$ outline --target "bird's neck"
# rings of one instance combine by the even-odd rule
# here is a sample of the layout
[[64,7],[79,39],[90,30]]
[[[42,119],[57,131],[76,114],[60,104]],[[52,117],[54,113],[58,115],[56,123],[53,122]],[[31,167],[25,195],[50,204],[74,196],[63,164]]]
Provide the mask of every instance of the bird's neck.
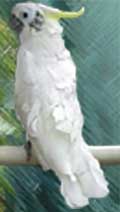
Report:
[[40,39],[40,37],[42,42],[44,37],[48,38],[55,34],[59,36],[61,36],[62,32],[63,32],[63,28],[60,24],[59,22],[55,21],[47,21],[45,25],[42,27],[40,31],[36,31],[35,29],[31,29],[30,27],[25,27],[23,31],[20,36],[20,40],[21,44],[25,43],[26,42],[30,39],[39,39]]
[[43,28],[40,32],[36,32],[35,30],[31,30],[26,28],[23,32],[21,36],[21,44],[25,49],[29,51],[33,54],[34,52],[34,56],[45,63],[47,60],[47,59],[51,60],[61,55],[66,55],[68,51],[66,50],[62,36],[63,28],[58,23],[54,24],[52,23],[50,28],[50,23],[48,28],[48,26],[47,26]]

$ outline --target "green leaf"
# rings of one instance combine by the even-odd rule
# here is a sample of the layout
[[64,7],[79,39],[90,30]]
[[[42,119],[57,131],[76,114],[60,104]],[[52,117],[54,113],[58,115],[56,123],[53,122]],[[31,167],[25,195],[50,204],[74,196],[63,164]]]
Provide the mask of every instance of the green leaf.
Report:
[[6,121],[0,116],[0,136],[3,135],[7,135],[11,134],[15,131],[15,127],[10,124]]
[[1,166],[0,169],[0,189],[3,188],[4,190],[2,191],[5,191],[13,195],[15,195],[15,192],[13,188],[10,184],[8,180],[7,180],[5,176],[5,172],[4,167]]

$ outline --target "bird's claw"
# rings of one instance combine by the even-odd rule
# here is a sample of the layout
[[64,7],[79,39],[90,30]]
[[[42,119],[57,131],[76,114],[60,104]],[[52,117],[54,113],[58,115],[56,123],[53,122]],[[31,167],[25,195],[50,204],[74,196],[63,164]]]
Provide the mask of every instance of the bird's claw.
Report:
[[30,161],[32,156],[32,145],[30,141],[27,141],[27,142],[24,146],[25,149],[27,154],[27,161]]

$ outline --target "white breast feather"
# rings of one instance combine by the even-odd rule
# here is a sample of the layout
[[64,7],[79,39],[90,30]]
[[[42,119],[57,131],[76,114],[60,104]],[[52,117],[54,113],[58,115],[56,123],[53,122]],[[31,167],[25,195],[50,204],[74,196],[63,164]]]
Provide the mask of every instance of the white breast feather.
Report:
[[83,118],[78,101],[76,91],[76,67],[69,52],[65,47],[64,42],[61,36],[62,29],[59,24],[51,23],[51,27],[46,26],[40,33],[36,35],[35,32],[28,32],[24,31],[21,37],[21,45],[18,54],[16,76],[16,109],[21,121],[27,132],[27,135],[31,141],[35,153],[40,163],[45,170],[52,169],[60,179],[61,183],[61,191],[67,203],[73,208],[81,207],[88,204],[88,198],[93,197],[103,197],[108,193],[107,184],[102,171],[98,163],[89,152],[88,148],[83,139],[82,134]]

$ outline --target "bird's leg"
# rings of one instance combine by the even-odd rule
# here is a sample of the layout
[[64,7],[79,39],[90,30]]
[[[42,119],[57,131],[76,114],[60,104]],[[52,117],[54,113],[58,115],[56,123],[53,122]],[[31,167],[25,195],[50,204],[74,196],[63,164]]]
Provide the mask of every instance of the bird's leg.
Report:
[[30,141],[27,141],[27,142],[24,146],[25,149],[27,154],[27,161],[30,161],[32,156],[32,145]]

